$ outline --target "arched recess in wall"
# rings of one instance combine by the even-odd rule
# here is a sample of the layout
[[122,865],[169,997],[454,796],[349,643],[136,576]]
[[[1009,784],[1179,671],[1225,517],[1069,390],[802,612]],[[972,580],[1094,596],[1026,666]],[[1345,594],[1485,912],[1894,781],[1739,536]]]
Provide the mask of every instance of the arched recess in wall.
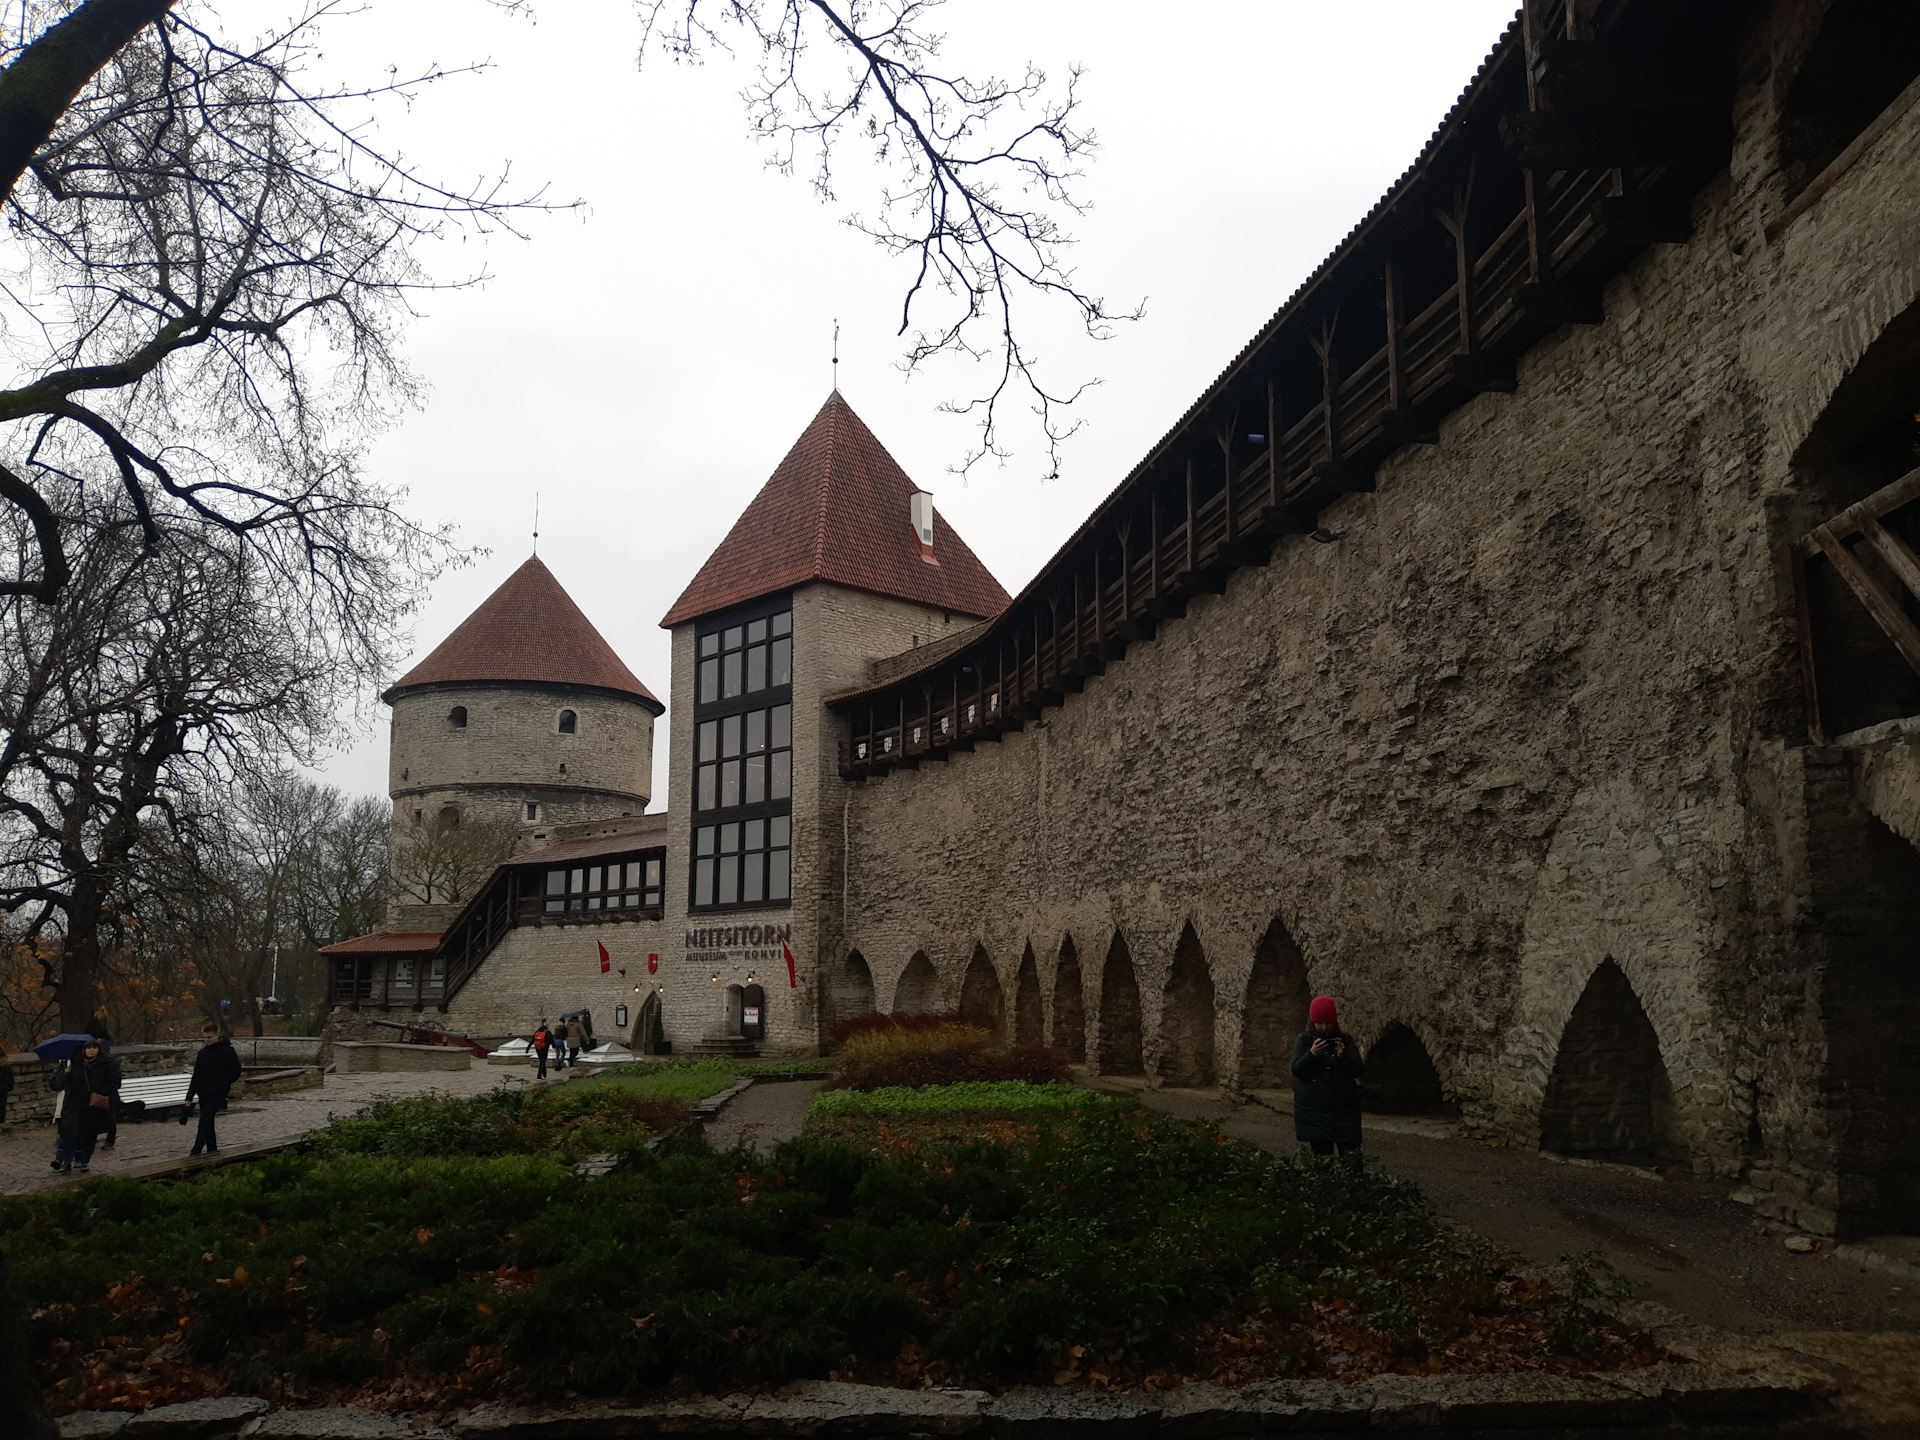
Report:
[[[1920,465],[1920,302],[1890,321],[1836,390],[1794,454],[1795,494],[1786,519],[1798,590],[1803,653],[1812,658],[1810,673],[1804,673],[1809,733],[1821,742],[1885,721],[1920,713],[1920,676],[1859,590],[1862,579],[1910,622],[1920,613],[1920,598],[1901,580],[1901,562],[1891,547],[1920,548],[1920,499],[1889,505],[1889,488]],[[1864,501],[1885,538],[1862,535],[1858,522],[1842,520],[1842,512]],[[1853,562],[1846,568],[1810,536],[1821,525]]]
[[1013,1043],[1018,1046],[1038,1046],[1044,1043],[1044,1020],[1041,989],[1033,948],[1030,941],[1025,947],[1017,976],[1014,1009]]
[[830,1024],[836,1027],[853,1021],[873,1012],[875,1008],[875,988],[870,967],[858,950],[849,952],[843,963],[829,978]]
[[1560,1154],[1640,1165],[1684,1163],[1687,1154],[1678,1134],[1671,1087],[1654,1028],[1624,971],[1609,957],[1594,971],[1565,1025],[1541,1115],[1541,1148]]
[[936,1014],[941,1010],[937,972],[924,951],[916,951],[896,982],[892,1009],[893,1013],[914,1014]]
[[1157,1070],[1164,1083],[1176,1086],[1210,1086],[1218,1083],[1215,1062],[1215,989],[1203,948],[1191,923],[1184,927],[1175,951],[1164,998]]
[[1129,949],[1123,936],[1116,930],[1102,969],[1098,1023],[1098,1068],[1100,1074],[1137,1075],[1144,1073],[1139,990]]
[[1304,956],[1281,920],[1275,917],[1258,944],[1247,987],[1240,1056],[1240,1085],[1244,1088],[1272,1088],[1291,1085],[1290,1061],[1293,1039],[1306,1028],[1310,994]]
[[1448,1115],[1458,1113],[1445,1096],[1438,1071],[1424,1042],[1410,1027],[1397,1021],[1388,1024],[1365,1056],[1366,1072],[1361,1085],[1362,1109],[1375,1113]]
[[1053,1006],[1053,1046],[1065,1052],[1074,1063],[1083,1063],[1086,1058],[1086,1015],[1082,973],[1072,936],[1063,939],[1057,959]]
[[1000,981],[984,946],[976,945],[963,979],[960,1001],[960,1020],[979,1026],[998,1038],[1002,1037],[1004,1000]]
[[1833,0],[1780,105],[1779,154],[1788,195],[1797,194],[1845,151],[1920,74],[1920,7],[1877,0]]

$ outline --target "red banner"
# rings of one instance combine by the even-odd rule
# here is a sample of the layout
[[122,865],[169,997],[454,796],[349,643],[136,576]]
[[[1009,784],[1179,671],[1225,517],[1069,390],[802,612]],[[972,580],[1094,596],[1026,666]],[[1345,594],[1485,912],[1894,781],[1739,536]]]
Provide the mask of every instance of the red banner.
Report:
[[789,978],[790,988],[797,988],[796,964],[794,955],[787,941],[783,938],[781,942]]
[[609,973],[611,968],[611,958],[607,949],[603,942],[597,942],[600,962],[600,972],[604,974]]

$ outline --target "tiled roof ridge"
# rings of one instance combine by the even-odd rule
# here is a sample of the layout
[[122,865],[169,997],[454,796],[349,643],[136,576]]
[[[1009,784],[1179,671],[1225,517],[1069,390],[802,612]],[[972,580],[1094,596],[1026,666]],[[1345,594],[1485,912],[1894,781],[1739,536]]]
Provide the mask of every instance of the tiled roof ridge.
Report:
[[814,568],[816,575],[822,571],[826,562],[827,532],[827,518],[832,499],[833,477],[837,435],[841,411],[851,412],[836,386],[825,403],[834,409],[834,416],[826,428],[826,453],[821,475],[816,513]]
[[637,697],[658,715],[665,707],[630,670],[536,553],[528,557],[433,648],[387,688],[382,697],[389,703],[406,691],[441,685],[509,683],[608,691]]

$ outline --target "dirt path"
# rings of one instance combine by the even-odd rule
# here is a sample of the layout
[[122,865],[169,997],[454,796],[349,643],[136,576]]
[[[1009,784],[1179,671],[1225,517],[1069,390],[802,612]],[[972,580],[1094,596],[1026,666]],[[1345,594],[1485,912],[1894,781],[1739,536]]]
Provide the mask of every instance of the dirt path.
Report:
[[[1796,1254],[1785,1249],[1781,1235],[1756,1232],[1751,1210],[1726,1198],[1722,1190],[1684,1180],[1652,1180],[1622,1168],[1560,1164],[1528,1152],[1453,1138],[1446,1123],[1369,1118],[1365,1146],[1390,1172],[1418,1183],[1440,1213],[1538,1263],[1550,1264],[1563,1255],[1596,1249],[1621,1272],[1646,1286],[1643,1296],[1707,1325],[1758,1335],[1800,1331],[1920,1331],[1920,1284],[1841,1261],[1823,1252]],[[1216,1118],[1225,1130],[1277,1154],[1296,1151],[1291,1117],[1256,1103],[1232,1107],[1201,1091],[1146,1090],[1138,1097],[1151,1108],[1185,1116]]]
[[729,1103],[718,1117],[706,1125],[707,1138],[715,1147],[724,1149],[744,1141],[767,1153],[783,1140],[798,1137],[807,1104],[820,1087],[820,1081],[759,1082]]

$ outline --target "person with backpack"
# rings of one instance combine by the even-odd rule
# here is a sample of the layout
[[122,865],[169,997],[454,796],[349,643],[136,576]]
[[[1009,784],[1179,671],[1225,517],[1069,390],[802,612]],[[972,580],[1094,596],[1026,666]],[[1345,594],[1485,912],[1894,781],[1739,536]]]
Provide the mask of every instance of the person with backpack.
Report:
[[545,1079],[547,1075],[547,1058],[552,1038],[546,1022],[543,1018],[539,1023],[532,1037],[532,1044],[537,1060],[538,1067],[536,1079]]
[[216,1023],[209,1021],[203,1027],[203,1046],[196,1058],[180,1123],[185,1125],[196,1097],[200,1100],[201,1114],[191,1155],[219,1153],[214,1118],[226,1106],[229,1092],[244,1074],[244,1067],[231,1043]]

